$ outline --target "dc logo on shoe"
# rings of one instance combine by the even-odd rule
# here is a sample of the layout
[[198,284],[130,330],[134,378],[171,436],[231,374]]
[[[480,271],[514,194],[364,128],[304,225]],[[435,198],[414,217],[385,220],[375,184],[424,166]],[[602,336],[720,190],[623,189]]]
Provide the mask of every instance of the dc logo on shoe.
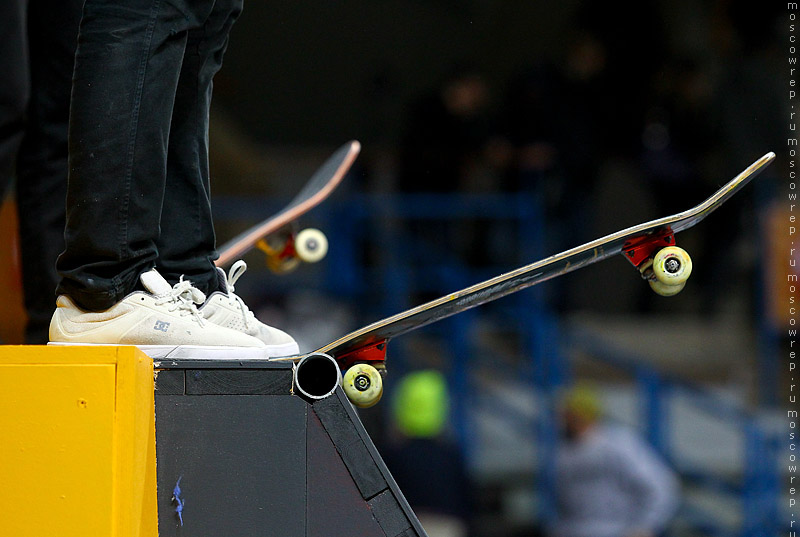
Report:
[[167,332],[170,325],[170,323],[168,322],[160,321],[156,321],[154,328],[156,330],[161,331],[165,333]]

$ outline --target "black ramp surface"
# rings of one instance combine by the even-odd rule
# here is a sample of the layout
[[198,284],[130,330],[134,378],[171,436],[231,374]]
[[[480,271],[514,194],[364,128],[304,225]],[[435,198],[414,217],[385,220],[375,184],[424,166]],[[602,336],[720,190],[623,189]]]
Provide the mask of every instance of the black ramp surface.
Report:
[[[220,536],[305,536],[306,442],[306,403],[293,396],[259,396],[233,395],[193,396],[163,395],[156,398],[159,537]],[[171,498],[179,478],[183,525],[175,512],[178,503]]]
[[292,394],[292,364],[257,360],[175,360],[158,362],[156,381],[156,435],[159,537],[414,537],[426,534],[394,481],[342,389],[338,387],[333,395],[312,404]]
[[187,395],[289,395],[292,381],[292,373],[291,369],[267,371],[256,369],[228,370],[210,369],[190,369],[185,372],[185,391]]
[[348,471],[331,440],[314,413],[309,413],[308,422],[308,450],[307,457],[308,479],[308,514],[307,537],[384,537],[385,534],[373,516],[372,511],[362,498]]
[[335,447],[351,478],[369,507],[374,517],[387,537],[426,537],[426,534],[388,470],[354,409],[341,388],[337,388],[334,394],[325,399],[314,402],[312,408]]

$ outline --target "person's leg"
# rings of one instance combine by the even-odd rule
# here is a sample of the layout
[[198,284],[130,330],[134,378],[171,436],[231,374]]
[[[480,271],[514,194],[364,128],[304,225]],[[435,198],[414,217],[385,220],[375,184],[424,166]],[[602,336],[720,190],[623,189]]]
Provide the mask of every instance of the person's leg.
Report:
[[233,284],[244,271],[246,266],[240,262],[232,272],[230,279],[215,267],[215,237],[211,213],[208,159],[208,127],[213,78],[220,68],[231,28],[242,11],[242,0],[216,0],[213,10],[202,28],[190,31],[175,100],[167,161],[167,177],[158,250],[157,270],[173,283],[184,277],[209,297],[200,310],[210,323],[241,332],[262,341],[270,353],[279,355],[297,347],[294,340],[283,332],[260,322],[234,292]]
[[[158,0],[86,0],[80,27],[73,79],[69,132],[69,175],[64,253],[59,257],[57,268],[61,277],[58,293],[70,296],[81,308],[97,311],[107,309],[138,287],[140,274],[154,266],[157,258],[166,172],[167,151],[174,99],[189,29],[200,28],[213,8],[213,0],[199,0],[183,3]],[[164,218],[178,218],[168,214]]]
[[269,346],[255,337],[206,321],[197,307],[206,297],[187,280],[168,282],[155,269],[161,223],[184,215],[161,213],[166,185],[167,150],[173,106],[189,30],[201,27],[209,17],[215,0],[186,0],[185,5],[157,0],[127,0],[123,5],[114,0],[86,0],[80,27],[73,82],[69,132],[69,175],[65,237],[66,249],[57,262],[61,278],[57,307],[50,324],[51,345],[134,344],[154,357],[264,357],[297,353],[297,344],[287,336]]
[[211,214],[208,157],[208,141],[209,113],[212,95],[213,77],[221,67],[231,28],[242,11],[242,0],[216,0],[214,8],[202,27],[189,32],[173,111],[167,161],[167,178],[158,248],[159,254],[157,269],[170,281],[177,281],[183,275],[206,294],[219,288],[214,262],[216,258],[214,228]]
[[30,0],[28,10],[28,35],[31,77],[31,95],[27,111],[25,134],[18,154],[16,196],[18,205],[25,303],[28,319],[26,330],[26,342],[30,344],[47,343],[49,322],[55,308],[54,295],[58,280],[55,268],[56,259],[64,245],[65,202],[67,179],[67,128],[72,75],[78,28],[83,0]]
[[26,28],[25,24],[27,0],[3,0],[0,4],[0,70],[3,74],[3,81],[0,85],[0,203],[5,197],[6,190],[11,181],[17,153],[23,134],[24,116],[30,90]]

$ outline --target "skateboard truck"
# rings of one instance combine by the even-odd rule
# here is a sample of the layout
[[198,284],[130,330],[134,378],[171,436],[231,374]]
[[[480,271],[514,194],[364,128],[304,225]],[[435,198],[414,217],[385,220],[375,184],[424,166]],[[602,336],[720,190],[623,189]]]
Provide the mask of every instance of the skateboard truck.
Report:
[[675,245],[675,236],[671,228],[668,226],[651,234],[634,238],[624,243],[622,248],[623,254],[633,266],[637,268],[642,276],[656,293],[663,296],[671,296],[680,292],[684,287],[686,282],[692,271],[692,262],[688,253]]
[[386,340],[350,351],[337,357],[337,361],[345,368],[349,367],[356,363],[362,362],[371,363],[378,369],[385,362],[386,356],[386,348],[387,342]]
[[266,254],[268,268],[277,273],[285,273],[295,269],[301,261],[308,263],[315,263],[324,258],[328,249],[328,241],[323,232],[314,228],[307,228],[296,234],[291,231],[284,233],[282,242],[276,241],[272,244],[265,238],[259,239],[255,246]]

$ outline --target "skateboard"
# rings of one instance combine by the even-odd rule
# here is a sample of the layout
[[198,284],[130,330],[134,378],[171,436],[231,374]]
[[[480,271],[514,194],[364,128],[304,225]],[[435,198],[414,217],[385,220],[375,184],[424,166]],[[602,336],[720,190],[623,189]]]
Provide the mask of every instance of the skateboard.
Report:
[[344,374],[341,380],[344,391],[353,404],[360,407],[370,407],[380,400],[383,389],[381,372],[385,372],[386,348],[388,341],[395,337],[461,312],[590,265],[620,253],[629,261],[657,293],[667,296],[674,295],[683,288],[692,268],[691,259],[685,251],[675,245],[675,234],[696,225],[743,187],[775,159],[775,153],[768,153],[756,161],[702,203],[683,212],[630,227],[434,300],[365,326],[307,354],[273,359],[300,363],[304,360],[319,356],[333,359]]
[[318,205],[330,195],[340,183],[360,152],[360,142],[350,141],[341,147],[316,171],[297,195],[281,211],[230,240],[219,248],[219,257],[215,264],[221,267],[227,266],[253,248],[258,248],[266,254],[268,267],[276,272],[285,272],[293,269],[301,262],[317,262],[326,256],[329,241],[319,229],[309,228],[298,232],[297,219]]

